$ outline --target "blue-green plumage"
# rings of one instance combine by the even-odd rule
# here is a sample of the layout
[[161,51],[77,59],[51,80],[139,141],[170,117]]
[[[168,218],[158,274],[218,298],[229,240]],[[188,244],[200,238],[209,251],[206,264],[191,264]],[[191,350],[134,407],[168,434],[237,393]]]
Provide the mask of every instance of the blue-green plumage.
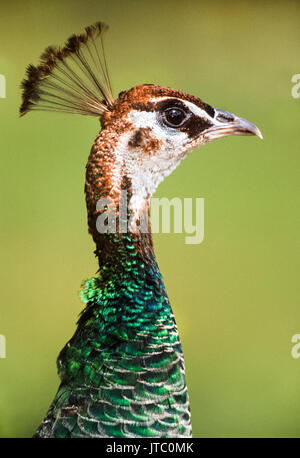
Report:
[[130,236],[124,234],[121,240],[116,240],[116,251],[111,257],[117,257],[116,264],[108,271],[91,280],[86,281],[82,294],[86,307],[80,317],[76,333],[61,352],[58,359],[58,368],[61,379],[61,385],[45,420],[36,434],[40,437],[98,437],[180,437],[189,436],[191,431],[187,391],[185,379],[182,351],[174,318],[161,276],[154,258],[148,259],[147,263],[134,247]]

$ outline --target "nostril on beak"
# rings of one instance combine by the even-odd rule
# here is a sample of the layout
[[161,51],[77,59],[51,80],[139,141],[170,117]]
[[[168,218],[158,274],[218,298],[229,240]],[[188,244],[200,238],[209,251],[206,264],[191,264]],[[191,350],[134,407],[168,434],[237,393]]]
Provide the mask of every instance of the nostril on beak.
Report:
[[235,116],[231,113],[224,110],[219,109],[217,110],[216,111],[217,115],[215,119],[220,122],[224,122],[225,123],[229,122],[233,122],[235,118]]

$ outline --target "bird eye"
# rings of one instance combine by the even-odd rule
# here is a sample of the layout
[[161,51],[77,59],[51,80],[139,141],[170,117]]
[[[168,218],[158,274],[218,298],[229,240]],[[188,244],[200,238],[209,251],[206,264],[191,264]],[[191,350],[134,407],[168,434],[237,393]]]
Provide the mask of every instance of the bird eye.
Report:
[[166,109],[162,114],[162,117],[163,121],[167,126],[175,128],[179,127],[183,124],[187,117],[185,111],[179,108],[175,107]]

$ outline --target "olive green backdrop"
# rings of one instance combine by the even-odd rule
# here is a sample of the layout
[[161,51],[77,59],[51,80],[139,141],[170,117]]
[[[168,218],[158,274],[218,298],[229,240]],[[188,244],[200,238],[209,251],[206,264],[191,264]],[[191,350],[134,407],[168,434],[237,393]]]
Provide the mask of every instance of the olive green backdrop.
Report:
[[82,308],[78,295],[82,280],[92,276],[96,270],[92,241],[88,235],[83,191],[85,163],[100,124],[95,118],[36,112],[19,119],[20,85],[27,64],[34,63],[47,45],[63,43],[69,35],[98,20],[106,21],[111,26],[105,40],[111,76],[115,94],[136,84],[153,83],[170,86],[198,96],[211,105],[231,111],[256,123],[264,135],[263,141],[253,137],[233,137],[219,140],[193,152],[158,189],[156,197],[205,197],[205,241],[199,245],[185,245],[185,234],[158,234],[154,236],[157,256],[174,310],[183,345],[190,396],[194,437],[263,436],[300,436],[300,361],[291,357],[291,337],[300,331],[299,240],[300,99],[291,98],[292,75],[300,72],[300,4],[296,2],[239,2],[165,1],[109,0],[13,1],[1,3],[0,52],[0,73],[7,78],[7,98],[0,100],[1,265],[0,334],[6,335],[7,359],[0,359],[0,435],[4,437],[31,436],[44,415],[58,387],[55,361],[59,351],[74,332],[77,316]]

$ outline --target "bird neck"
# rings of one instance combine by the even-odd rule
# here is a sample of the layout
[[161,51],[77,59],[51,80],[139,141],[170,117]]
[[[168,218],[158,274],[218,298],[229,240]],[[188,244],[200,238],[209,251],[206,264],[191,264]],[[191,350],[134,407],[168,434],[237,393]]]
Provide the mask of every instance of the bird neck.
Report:
[[[87,280],[81,292],[81,298],[86,305],[80,316],[75,334],[61,352],[58,359],[58,369],[63,385],[74,384],[98,389],[102,400],[106,399],[105,386],[109,385],[109,403],[112,395],[122,398],[124,386],[130,389],[125,392],[134,399],[144,396],[139,389],[145,392],[145,402],[155,406],[160,403],[162,416],[168,416],[171,402],[180,405],[181,412],[189,418],[183,359],[180,341],[174,317],[161,275],[154,256],[150,225],[146,228],[142,221],[149,213],[149,198],[140,199],[142,205],[135,207],[129,204],[126,211],[121,209],[122,199],[127,195],[128,201],[132,203],[132,189],[126,168],[122,164],[116,164],[117,150],[112,148],[114,136],[109,144],[107,136],[101,133],[97,138],[91,152],[87,166],[86,195],[89,230],[94,239],[100,268],[97,277]],[[108,197],[112,199],[107,204],[104,211],[112,210],[116,231],[104,233],[99,232],[96,219],[106,216],[97,202]],[[136,372],[141,371],[145,375],[145,387],[137,379]],[[162,387],[161,375],[168,380],[167,387]],[[124,223],[129,224],[129,230],[124,232]],[[103,378],[102,365],[106,369]],[[132,375],[135,380],[131,389]],[[150,413],[148,418],[152,419],[154,414]]]
[[116,138],[116,130],[107,128],[102,130],[96,139],[90,153],[86,169],[86,183],[85,188],[89,230],[96,245],[95,253],[98,258],[100,272],[106,272],[106,276],[117,269],[120,273],[126,271],[127,262],[135,255],[139,262],[149,266],[155,263],[150,220],[150,193],[144,189],[138,189],[132,186],[132,177],[127,169],[124,157],[124,148],[120,137]]
[[[104,129],[97,137],[91,151],[87,166],[85,187],[89,230],[96,245],[95,253],[99,262],[99,271],[97,277],[86,281],[81,294],[83,301],[87,304],[79,322],[79,328],[88,328],[91,318],[91,311],[97,310],[96,322],[100,321],[103,325],[102,336],[106,343],[109,334],[119,333],[121,328],[127,335],[131,327],[135,329],[134,334],[130,331],[132,338],[138,330],[146,330],[156,332],[161,325],[161,314],[172,321],[171,327],[175,325],[166,291],[154,254],[151,230],[149,219],[150,203],[148,192],[137,196],[133,193],[132,180],[124,163],[120,158],[119,144],[115,131],[109,132]],[[114,312],[112,317],[107,318],[106,314],[110,312],[113,307]]]

